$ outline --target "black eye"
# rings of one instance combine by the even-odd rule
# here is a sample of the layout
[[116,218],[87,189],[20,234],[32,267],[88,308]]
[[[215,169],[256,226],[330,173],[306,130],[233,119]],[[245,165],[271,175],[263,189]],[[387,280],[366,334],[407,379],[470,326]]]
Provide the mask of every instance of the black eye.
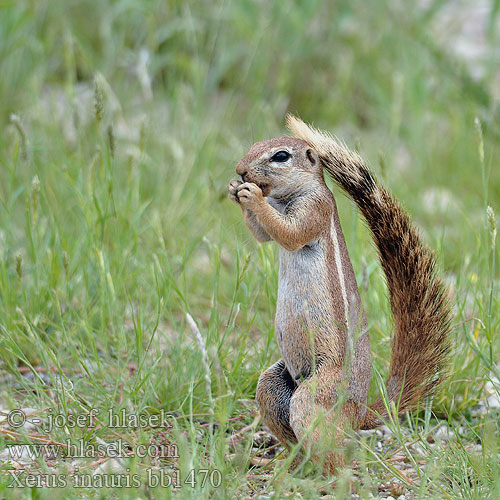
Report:
[[285,162],[292,156],[286,151],[279,151],[273,155],[270,159],[270,161],[275,162]]

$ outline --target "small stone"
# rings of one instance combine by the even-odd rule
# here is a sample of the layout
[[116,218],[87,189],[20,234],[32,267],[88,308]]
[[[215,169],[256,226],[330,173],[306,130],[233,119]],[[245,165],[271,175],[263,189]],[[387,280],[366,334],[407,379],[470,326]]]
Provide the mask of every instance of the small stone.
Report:
[[127,471],[120,461],[116,459],[110,459],[97,467],[93,473],[93,475],[102,474],[122,474]]
[[371,429],[367,430],[359,430],[358,433],[360,437],[369,437],[376,433],[378,431],[375,429]]
[[450,438],[450,431],[449,427],[445,424],[441,424],[436,430],[433,435],[434,439],[437,441],[448,441]]
[[388,436],[392,436],[393,433],[392,432],[387,425],[383,425],[379,428],[383,434]]
[[496,409],[500,408],[500,397],[496,394],[489,397],[488,397],[487,401],[487,405],[488,405],[490,409]]

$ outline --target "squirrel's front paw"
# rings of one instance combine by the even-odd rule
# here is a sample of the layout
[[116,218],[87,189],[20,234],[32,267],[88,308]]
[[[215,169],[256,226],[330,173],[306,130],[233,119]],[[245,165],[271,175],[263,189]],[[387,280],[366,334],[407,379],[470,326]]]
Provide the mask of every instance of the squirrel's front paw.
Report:
[[243,184],[241,181],[237,180],[231,180],[227,187],[229,193],[228,195],[231,200],[239,204],[240,203],[237,192],[239,186]]
[[242,184],[237,187],[237,196],[241,205],[248,209],[255,209],[260,203],[264,202],[264,198],[263,193],[260,187],[253,183],[247,182]]

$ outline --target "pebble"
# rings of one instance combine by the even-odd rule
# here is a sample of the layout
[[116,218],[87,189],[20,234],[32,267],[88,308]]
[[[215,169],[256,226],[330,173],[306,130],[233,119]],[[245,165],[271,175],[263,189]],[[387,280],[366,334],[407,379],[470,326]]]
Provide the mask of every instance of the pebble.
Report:
[[110,459],[98,466],[93,473],[93,475],[106,474],[122,474],[126,472],[126,469],[119,460],[115,459]]
[[435,440],[446,441],[448,441],[453,435],[451,429],[449,429],[448,425],[444,424],[442,424],[436,429],[432,435]]
[[391,431],[387,425],[383,425],[379,427],[378,430],[385,435],[390,436],[392,436],[393,432]]

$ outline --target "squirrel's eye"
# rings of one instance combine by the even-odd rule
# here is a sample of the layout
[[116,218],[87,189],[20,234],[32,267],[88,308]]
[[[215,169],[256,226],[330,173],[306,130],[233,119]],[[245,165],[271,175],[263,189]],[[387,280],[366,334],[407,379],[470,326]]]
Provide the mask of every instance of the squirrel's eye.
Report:
[[286,151],[279,151],[273,155],[270,159],[270,161],[275,162],[285,162],[292,156]]

